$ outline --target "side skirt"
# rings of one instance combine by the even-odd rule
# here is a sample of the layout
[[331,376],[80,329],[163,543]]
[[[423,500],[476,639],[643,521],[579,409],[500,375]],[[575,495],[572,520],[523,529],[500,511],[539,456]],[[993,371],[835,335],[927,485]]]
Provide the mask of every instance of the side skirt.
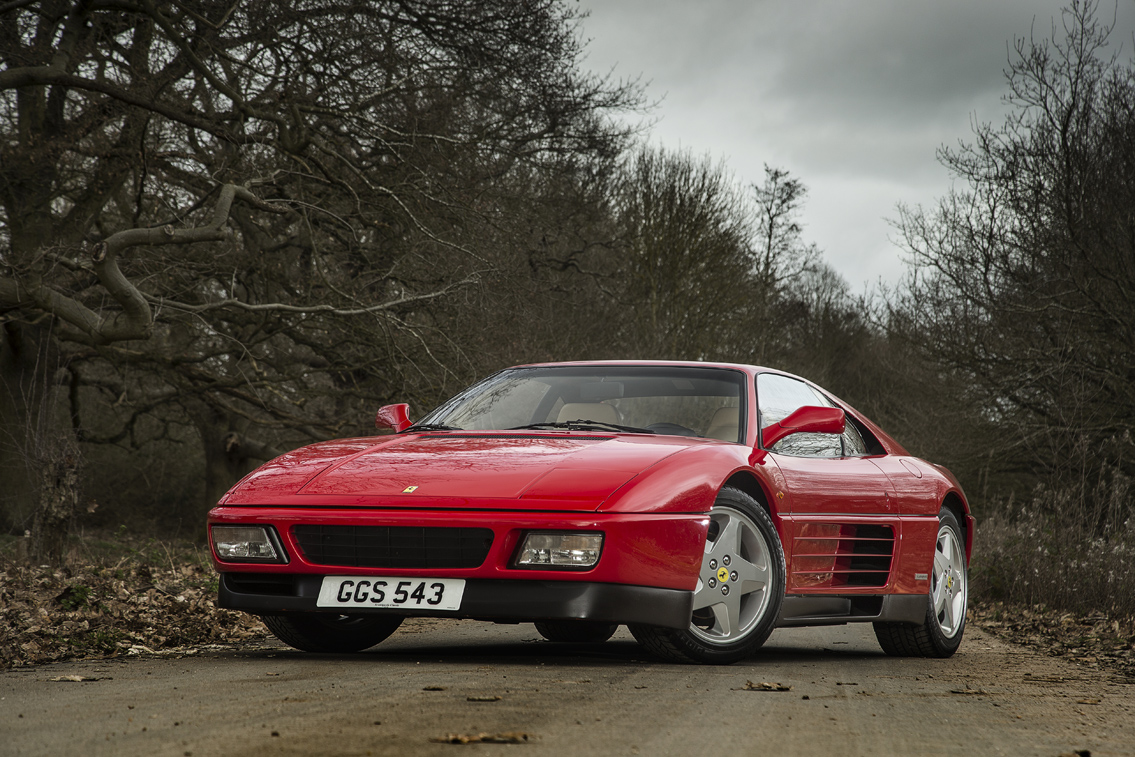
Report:
[[785,596],[776,627],[789,627],[844,624],[850,622],[899,622],[919,624],[925,621],[929,599],[928,594],[911,595],[805,596]]

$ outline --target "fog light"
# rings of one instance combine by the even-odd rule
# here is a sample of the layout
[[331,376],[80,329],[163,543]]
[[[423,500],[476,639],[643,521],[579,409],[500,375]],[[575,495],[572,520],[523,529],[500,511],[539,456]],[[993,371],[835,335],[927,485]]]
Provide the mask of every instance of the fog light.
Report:
[[603,541],[603,533],[594,533],[544,532],[527,534],[521,546],[516,564],[521,567],[560,569],[587,569],[595,566],[599,559]]
[[216,554],[222,561],[243,562],[266,562],[281,563],[286,561],[283,557],[283,552],[269,530],[263,527],[239,526],[226,526],[216,525],[211,528],[211,536]]

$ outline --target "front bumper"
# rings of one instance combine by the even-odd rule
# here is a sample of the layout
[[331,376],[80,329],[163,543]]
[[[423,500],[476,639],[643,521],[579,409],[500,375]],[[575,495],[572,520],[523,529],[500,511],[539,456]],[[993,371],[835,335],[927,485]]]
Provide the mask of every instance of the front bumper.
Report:
[[[677,589],[581,581],[557,581],[490,579],[469,579],[466,584],[460,610],[456,612],[413,610],[413,616],[451,617],[510,622],[561,619],[579,619],[624,624],[640,624],[681,629],[688,627],[692,611],[693,592]],[[221,607],[262,615],[296,612],[342,612],[335,608],[320,608],[315,605],[324,576],[307,574],[253,573],[222,573],[219,601]],[[401,610],[352,608],[351,613],[405,615]]]
[[[671,514],[532,512],[350,509],[344,508],[287,508],[267,506],[263,507],[218,507],[210,512],[209,525],[252,525],[271,526],[279,536],[288,564],[254,564],[223,561],[214,553],[214,563],[219,573],[259,573],[337,575],[391,575],[530,582],[581,582],[694,590],[700,569],[709,522],[707,513]],[[297,540],[294,529],[302,525],[418,527],[435,526],[488,529],[493,532],[491,548],[479,567],[442,568],[378,566],[361,567],[308,559]],[[517,567],[513,561],[526,533],[537,531],[603,532],[603,550],[598,564],[589,570],[546,570]]]

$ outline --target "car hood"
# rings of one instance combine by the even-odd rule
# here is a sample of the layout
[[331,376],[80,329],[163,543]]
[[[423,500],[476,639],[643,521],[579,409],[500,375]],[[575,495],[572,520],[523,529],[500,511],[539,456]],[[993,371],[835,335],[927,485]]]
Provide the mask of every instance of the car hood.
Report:
[[376,444],[374,439],[345,440],[302,448],[266,464],[239,483],[223,500],[223,505],[288,504],[464,508],[495,507],[558,510],[591,510],[644,470],[687,447],[706,442],[678,437],[627,435],[467,433],[441,432],[388,438]]

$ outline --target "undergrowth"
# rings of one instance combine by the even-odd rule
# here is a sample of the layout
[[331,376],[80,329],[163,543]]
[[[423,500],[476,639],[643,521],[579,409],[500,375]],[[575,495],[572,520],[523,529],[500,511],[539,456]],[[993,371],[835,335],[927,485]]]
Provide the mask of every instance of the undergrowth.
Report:
[[1086,614],[1104,614],[1116,617],[1135,617],[1135,505],[1132,500],[1131,480],[1116,473],[1102,487],[1056,490],[1038,487],[1027,502],[1017,505],[1010,501],[986,516],[977,526],[971,569],[973,595],[980,601],[999,601],[1006,604]]

